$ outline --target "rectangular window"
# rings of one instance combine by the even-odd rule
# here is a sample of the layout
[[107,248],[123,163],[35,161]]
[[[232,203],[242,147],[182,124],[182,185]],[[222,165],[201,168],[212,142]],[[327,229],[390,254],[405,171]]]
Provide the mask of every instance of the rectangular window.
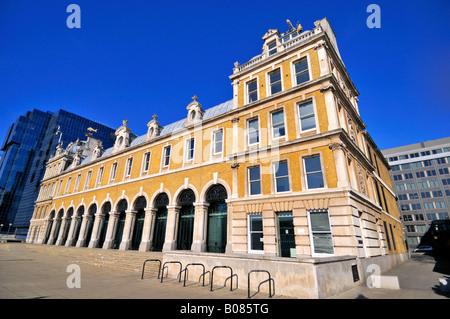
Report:
[[248,82],[247,85],[248,103],[259,100],[258,99],[257,84],[257,80],[255,80]]
[[114,181],[116,176],[117,168],[117,164],[118,166],[117,162],[114,162],[111,167],[110,180],[110,181]]
[[258,252],[262,253],[263,251],[263,225],[262,214],[260,213],[258,214],[253,214],[249,215],[249,252]]
[[316,156],[304,158],[304,164],[307,183],[307,188],[310,189],[319,188],[323,188],[324,186],[323,175],[322,176],[321,165],[320,156],[318,155]]
[[315,118],[314,111],[313,103],[314,102],[310,101],[306,103],[304,103],[299,105],[299,111],[300,123],[301,131],[304,131],[316,128]]
[[131,157],[127,159],[126,169],[126,173],[125,177],[129,177],[131,174],[133,162],[133,157]]
[[289,174],[287,161],[282,161],[274,164],[275,186],[276,192],[285,192],[290,190],[289,183]]
[[274,94],[282,91],[282,86],[280,69],[276,71],[269,74],[270,90],[270,94],[272,95]]
[[144,172],[148,172],[150,163],[151,154],[152,153],[148,152],[144,154],[143,171]]
[[170,158],[171,146],[167,146],[164,148],[164,152],[163,165],[165,167],[169,166],[170,162]]
[[74,187],[74,192],[78,191],[78,189],[81,177],[81,173],[77,175],[77,177]]
[[311,240],[313,255],[320,255],[327,254],[325,255],[333,254],[334,252],[330,223],[328,211],[313,211],[309,212],[311,232],[312,236],[312,240]]
[[272,118],[272,136],[273,138],[277,138],[285,136],[284,114],[284,113],[285,112],[282,110],[271,114]]
[[218,154],[223,152],[223,131],[221,130],[219,130],[213,133],[214,150],[214,154]]
[[447,174],[449,174],[449,169],[447,168],[441,168],[443,169],[439,169],[439,173],[442,175]]
[[294,64],[295,71],[296,83],[298,85],[307,81],[309,81],[309,76],[307,59],[304,59]]
[[418,178],[425,177],[425,173],[422,171],[418,172],[416,172],[416,177]]
[[251,145],[259,143],[259,121],[258,119],[248,120],[248,144]]
[[97,177],[96,185],[99,186],[101,185],[103,175],[104,167],[102,166],[101,168],[100,166]]
[[63,181],[62,178],[59,183],[58,189],[56,195],[57,197],[60,193]]
[[268,44],[268,52],[269,56],[273,55],[273,54],[277,53],[276,41],[274,41]]
[[392,226],[393,225],[389,224],[391,234],[392,242],[394,250],[396,250],[396,246],[395,239]]
[[384,221],[383,221],[385,233],[387,243],[388,247],[388,250],[391,250],[391,244],[388,231],[386,222]]
[[250,167],[248,170],[249,182],[249,193],[250,195],[254,195],[261,194],[261,184],[260,169],[259,165],[254,167]]
[[192,161],[194,157],[194,144],[195,142],[193,138],[186,141],[186,160],[188,161]]
[[64,194],[67,194],[69,190],[72,178],[70,177],[69,176],[65,189]]
[[85,183],[84,188],[84,189],[88,189],[89,188],[90,180],[91,180],[92,170],[90,170],[87,174]]

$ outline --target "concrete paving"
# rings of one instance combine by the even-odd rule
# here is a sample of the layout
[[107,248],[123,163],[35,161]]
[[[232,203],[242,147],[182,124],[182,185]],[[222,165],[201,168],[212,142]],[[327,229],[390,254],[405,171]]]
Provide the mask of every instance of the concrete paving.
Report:
[[[17,243],[2,243],[0,247],[0,299],[247,299],[247,291],[245,286],[231,292],[226,288],[214,287],[214,291],[210,293],[209,286],[203,287],[198,283],[190,282],[185,287],[175,279],[164,279],[163,284],[154,276],[146,276],[141,280],[141,273],[134,271],[121,271],[105,267],[99,267],[86,264],[79,264],[80,276],[80,288],[68,288],[77,281],[72,280],[75,272],[68,270],[68,266],[77,262],[68,257],[44,254],[35,249],[32,249],[33,245]],[[449,299],[450,295],[442,293],[439,286],[439,278],[450,278],[450,262],[435,259],[422,253],[417,253],[412,255],[411,259],[383,274],[383,276],[397,276],[400,289],[392,289],[370,288],[364,284],[328,299]],[[268,298],[267,294],[260,293],[251,300]],[[275,296],[275,299],[284,299],[284,296]]]

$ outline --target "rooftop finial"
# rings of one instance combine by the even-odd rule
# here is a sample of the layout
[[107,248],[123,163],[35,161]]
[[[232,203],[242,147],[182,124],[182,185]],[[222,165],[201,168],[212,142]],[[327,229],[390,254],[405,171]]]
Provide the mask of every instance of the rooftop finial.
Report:
[[158,117],[157,114],[154,114],[152,117],[154,118],[152,119],[156,121],[157,117]]
[[123,125],[126,126],[128,122],[128,120],[126,119],[123,120]]
[[198,99],[198,98],[195,94],[192,98],[193,101],[197,101]]

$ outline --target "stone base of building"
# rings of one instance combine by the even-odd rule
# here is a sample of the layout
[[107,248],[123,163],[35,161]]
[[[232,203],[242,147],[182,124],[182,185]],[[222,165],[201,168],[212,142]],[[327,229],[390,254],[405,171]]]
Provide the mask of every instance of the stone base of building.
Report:
[[[260,255],[238,254],[223,254],[182,252],[175,251],[164,253],[163,264],[169,261],[181,262],[183,270],[188,264],[199,263],[204,265],[206,271],[211,271],[216,266],[229,266],[237,276],[237,286],[235,275],[233,279],[233,289],[248,289],[248,275],[251,270],[267,270],[274,280],[275,294],[304,299],[320,299],[332,296],[365,283],[367,278],[376,271],[384,272],[408,259],[407,253],[359,259],[354,256],[338,256],[322,258],[300,257],[290,259]],[[230,289],[230,280],[226,280],[231,274],[231,270],[227,268],[215,268],[213,278],[213,289],[223,286],[226,281],[226,286]],[[258,291],[258,286],[261,281],[268,279],[268,274],[264,272],[250,273],[250,290],[252,294]],[[203,267],[191,264],[188,268],[188,281],[198,280],[203,271]],[[179,264],[169,262],[164,272],[164,277],[177,278],[180,268]],[[260,292],[269,293],[269,286],[267,282],[260,286]],[[210,272],[205,277],[205,284],[210,284]],[[184,272],[181,277],[182,282],[184,278]]]

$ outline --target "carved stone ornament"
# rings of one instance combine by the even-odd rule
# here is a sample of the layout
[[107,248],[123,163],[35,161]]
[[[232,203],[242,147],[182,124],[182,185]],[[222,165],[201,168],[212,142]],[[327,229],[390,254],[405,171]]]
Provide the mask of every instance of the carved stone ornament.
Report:
[[333,151],[345,148],[347,146],[342,142],[337,142],[329,144],[329,148]]

